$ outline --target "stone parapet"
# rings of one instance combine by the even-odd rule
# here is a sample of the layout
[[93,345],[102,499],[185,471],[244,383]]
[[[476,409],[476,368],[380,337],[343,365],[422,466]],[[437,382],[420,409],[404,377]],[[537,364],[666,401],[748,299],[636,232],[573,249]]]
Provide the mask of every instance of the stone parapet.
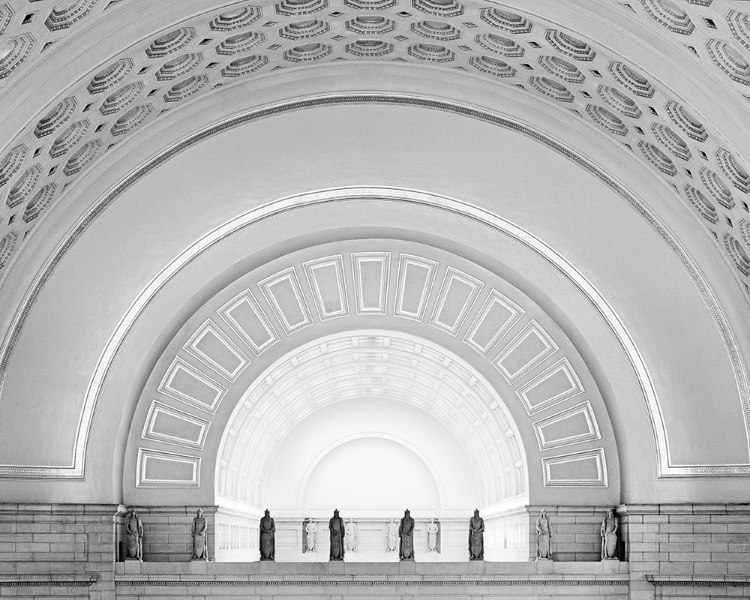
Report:
[[444,598],[547,598],[563,596],[604,600],[627,599],[629,577],[627,563],[495,563],[475,561],[458,563],[358,563],[336,562],[302,563],[218,563],[214,564],[128,563],[117,565],[116,586],[118,599],[206,597],[219,595],[229,598],[289,596],[314,598],[375,597],[386,599]]

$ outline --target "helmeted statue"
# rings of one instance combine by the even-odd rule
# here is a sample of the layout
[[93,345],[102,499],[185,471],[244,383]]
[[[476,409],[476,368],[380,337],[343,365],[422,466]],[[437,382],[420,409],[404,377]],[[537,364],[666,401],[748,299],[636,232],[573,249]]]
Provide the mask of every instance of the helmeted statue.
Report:
[[542,510],[540,515],[536,521],[537,543],[537,554],[536,559],[550,560],[551,556],[551,542],[552,534],[549,520],[546,514],[546,510]]
[[409,560],[410,561],[414,560],[414,550],[413,537],[415,525],[415,521],[410,515],[409,509],[405,509],[404,517],[401,520],[398,532],[400,537],[399,556],[401,561]]
[[335,508],[333,517],[329,521],[330,547],[329,560],[343,560],[345,552],[344,543],[344,538],[346,531],[343,518],[339,517],[339,510]]
[[356,545],[357,527],[355,523],[351,517],[346,524],[346,531],[345,535],[346,549],[348,551],[356,551]]
[[618,535],[617,533],[619,525],[617,516],[614,513],[614,509],[610,508],[606,516],[603,520],[601,526],[601,559],[608,560],[617,559],[618,555]]
[[426,529],[427,533],[428,551],[431,552],[438,552],[438,542],[437,544],[439,527],[434,518],[431,518],[430,522],[427,525]]
[[484,530],[485,528],[484,521],[479,515],[478,509],[475,509],[474,514],[469,523],[469,554],[470,560],[484,560]]
[[316,535],[317,527],[313,519],[310,519],[307,524],[305,528],[306,536],[306,550],[309,552],[315,552],[315,539]]
[[259,539],[260,561],[275,561],[275,521],[270,515],[270,511],[266,508],[264,515],[260,520],[259,529]]
[[192,560],[208,560],[207,535],[208,524],[206,519],[203,515],[202,509],[197,509],[197,515],[193,520],[192,528],[193,546],[193,553]]
[[398,527],[393,519],[391,519],[387,527],[387,548],[388,552],[392,552],[396,550],[398,542]]
[[126,560],[137,560],[142,561],[143,531],[143,527],[142,522],[135,509],[131,508],[126,518],[125,524],[126,528]]

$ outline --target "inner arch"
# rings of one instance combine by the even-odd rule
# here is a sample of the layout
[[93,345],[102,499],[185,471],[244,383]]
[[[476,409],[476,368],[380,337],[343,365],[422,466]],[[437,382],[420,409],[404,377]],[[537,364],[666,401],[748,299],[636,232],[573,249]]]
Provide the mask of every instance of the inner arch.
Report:
[[[466,554],[462,546],[464,523],[475,507],[491,510],[497,527],[506,527],[506,513],[528,503],[528,472],[521,434],[499,394],[474,368],[449,351],[417,336],[389,331],[357,331],[331,335],[295,349],[269,367],[246,392],[227,423],[218,455],[216,490],[220,525],[223,511],[241,512],[253,519],[265,506],[273,506],[281,545],[287,545],[286,557],[302,550],[296,534],[304,518],[328,519],[334,507],[349,511],[342,516],[363,519],[371,529],[383,525],[386,519],[401,518],[395,508],[417,507],[417,520],[441,519],[446,530],[445,560]],[[396,485],[400,490],[368,498],[361,496],[372,482],[368,470],[381,479],[379,486]],[[344,494],[347,479],[360,489]],[[357,472],[337,475],[336,469],[352,469],[358,464]],[[398,472],[400,461],[413,476]],[[433,488],[434,493],[417,493],[419,488]]]
[[[415,512],[421,511],[427,514],[439,514],[444,503],[444,495],[439,474],[426,455],[407,440],[377,432],[371,432],[347,436],[315,458],[300,487],[300,504],[307,508],[307,513],[320,511],[329,512],[330,498],[338,497],[337,507],[348,514],[362,516],[372,506],[377,513],[386,511],[395,515],[407,505]],[[383,516],[376,513],[372,517]]]

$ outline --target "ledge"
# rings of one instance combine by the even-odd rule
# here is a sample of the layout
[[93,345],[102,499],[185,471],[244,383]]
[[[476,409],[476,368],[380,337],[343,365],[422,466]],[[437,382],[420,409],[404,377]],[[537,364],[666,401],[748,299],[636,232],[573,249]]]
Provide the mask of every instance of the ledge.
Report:
[[750,587],[750,576],[734,575],[654,575],[646,575],[646,579],[655,586],[716,586],[739,587]]
[[98,581],[98,575],[59,575],[6,575],[0,576],[0,587],[50,586],[90,586]]
[[176,585],[229,586],[321,586],[434,586],[438,585],[459,586],[612,586],[629,585],[628,563],[581,562],[577,563],[493,563],[487,562],[443,563],[257,563],[118,563],[115,575],[115,584],[119,586],[172,586]]

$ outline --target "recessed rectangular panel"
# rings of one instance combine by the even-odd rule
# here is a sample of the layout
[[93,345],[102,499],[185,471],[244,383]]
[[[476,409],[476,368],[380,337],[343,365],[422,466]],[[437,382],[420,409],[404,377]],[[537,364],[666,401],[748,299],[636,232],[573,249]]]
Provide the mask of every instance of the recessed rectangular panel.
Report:
[[151,405],[142,436],[145,439],[150,439],[179,446],[202,449],[210,422],[154,400]]
[[258,283],[262,291],[275,313],[286,333],[289,334],[312,323],[310,313],[294,268],[290,267]]
[[424,258],[405,254],[401,254],[400,259],[397,291],[394,315],[417,320],[422,320],[426,308],[427,302],[433,283],[438,263]]
[[349,312],[342,255],[318,259],[304,263],[305,272],[313,294],[318,312],[322,320],[348,315]]
[[221,317],[244,339],[255,354],[259,355],[279,339],[275,331],[261,310],[257,302],[249,291],[246,291],[232,300],[218,311]]
[[486,357],[497,343],[523,315],[525,311],[497,291],[493,289],[466,335],[463,339],[482,355]]
[[528,383],[516,391],[528,414],[533,414],[581,393],[584,389],[573,368],[565,357],[547,369]]
[[600,439],[598,426],[590,403],[587,401],[533,423],[540,449],[544,450],[593,440]]
[[390,253],[374,252],[370,253],[352,253],[352,264],[355,287],[356,309],[358,314],[385,314],[390,264]]
[[210,413],[214,414],[226,391],[225,388],[179,358],[176,358],[168,370],[158,389],[160,392]]
[[136,487],[200,487],[200,458],[198,457],[165,452],[144,448],[139,448]]
[[431,324],[446,331],[455,336],[481,290],[484,284],[480,281],[449,266],[445,275],[431,319]]
[[494,365],[510,383],[514,381],[533,368],[546,358],[557,350],[557,346],[546,333],[535,321],[531,321],[517,337],[492,361]]
[[603,447],[587,451],[550,457],[542,458],[544,487],[607,487],[606,463]]
[[185,346],[187,351],[229,380],[233,382],[250,362],[242,352],[211,320],[207,320],[190,339]]

